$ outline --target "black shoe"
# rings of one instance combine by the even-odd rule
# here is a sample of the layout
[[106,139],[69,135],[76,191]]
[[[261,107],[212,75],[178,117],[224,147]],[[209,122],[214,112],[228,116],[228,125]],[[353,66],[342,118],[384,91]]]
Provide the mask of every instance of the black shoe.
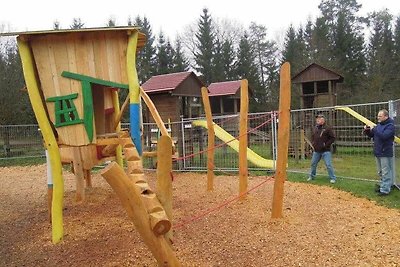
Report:
[[389,194],[390,193],[378,192],[378,194],[376,195],[381,196],[388,196]]
[[373,190],[377,193],[381,192],[380,191],[380,187],[375,187],[375,190]]

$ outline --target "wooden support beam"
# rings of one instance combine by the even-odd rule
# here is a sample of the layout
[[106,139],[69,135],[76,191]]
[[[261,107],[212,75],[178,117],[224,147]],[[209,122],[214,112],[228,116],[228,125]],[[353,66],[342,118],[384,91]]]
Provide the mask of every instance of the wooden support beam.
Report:
[[239,194],[241,195],[240,199],[242,200],[246,198],[246,193],[248,186],[248,171],[247,154],[248,140],[247,133],[248,129],[247,125],[248,121],[248,81],[245,79],[241,80],[240,115],[240,121],[239,128],[240,126],[239,135]]
[[287,172],[286,172],[288,157],[288,152],[290,129],[290,109],[291,89],[291,85],[290,64],[286,61],[282,66],[280,72],[280,87],[279,110],[278,140],[278,146],[276,170],[274,186],[272,206],[272,218],[283,218],[283,199],[284,183],[287,177]]
[[76,182],[76,196],[75,198],[76,202],[83,202],[85,198],[85,190],[84,181],[85,179],[84,174],[84,170],[81,156],[80,147],[72,147],[73,155],[73,165]]
[[[171,177],[172,169],[172,151],[171,138],[168,136],[161,136],[158,141],[157,150],[157,161],[158,159],[157,170],[156,194],[160,202],[164,209],[166,214],[170,221],[172,221],[173,212],[172,203],[172,181]],[[173,237],[171,230],[166,235],[167,239],[171,241]]]
[[126,109],[129,103],[130,99],[130,95],[128,94],[120,110],[116,116],[114,123],[114,129],[117,129],[118,126],[122,117],[122,116]]
[[207,163],[207,188],[208,192],[213,190],[214,178],[214,156],[215,148],[214,150],[215,144],[215,134],[213,122],[212,117],[212,112],[208,94],[208,90],[206,87],[202,87],[201,91],[205,113],[207,121],[208,139]]

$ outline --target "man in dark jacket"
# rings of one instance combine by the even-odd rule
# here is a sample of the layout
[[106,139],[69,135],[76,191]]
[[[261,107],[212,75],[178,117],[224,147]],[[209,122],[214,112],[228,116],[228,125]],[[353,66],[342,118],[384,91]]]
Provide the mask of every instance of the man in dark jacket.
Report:
[[379,189],[376,190],[379,195],[384,196],[389,194],[393,183],[393,144],[395,133],[395,128],[393,119],[389,118],[388,110],[383,109],[378,112],[377,120],[378,118],[378,123],[375,127],[371,126],[364,126],[364,133],[369,137],[373,138],[374,144],[374,154],[376,158],[378,172],[380,179]]
[[315,180],[317,166],[320,160],[323,159],[325,163],[330,179],[331,184],[336,182],[336,178],[332,164],[332,157],[330,149],[335,140],[335,136],[333,131],[331,127],[327,126],[325,122],[325,117],[322,113],[316,116],[316,124],[313,130],[311,139],[313,147],[313,153],[311,163],[311,170],[307,181]]

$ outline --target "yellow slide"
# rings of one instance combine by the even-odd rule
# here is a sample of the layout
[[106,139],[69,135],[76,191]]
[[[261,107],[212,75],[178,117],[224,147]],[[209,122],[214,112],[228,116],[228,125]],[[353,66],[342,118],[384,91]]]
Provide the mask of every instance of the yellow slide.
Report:
[[[374,127],[377,125],[375,123],[369,120],[360,114],[348,107],[338,106],[336,106],[335,109],[337,110],[341,110],[346,112],[353,116],[365,124],[371,127],[371,126]],[[395,137],[394,141],[399,144],[400,144],[400,138],[396,136]]]
[[[224,142],[228,142],[227,145],[231,147],[233,149],[238,152],[239,150],[239,141],[234,137],[227,132],[225,130],[214,123],[214,130],[215,134],[218,138]],[[249,161],[259,167],[272,169],[274,168],[274,164],[273,160],[269,160],[264,158],[260,156],[249,148],[247,148],[247,155],[248,161]],[[192,122],[193,126],[200,126],[206,128],[207,128],[207,121],[203,120],[196,120]]]

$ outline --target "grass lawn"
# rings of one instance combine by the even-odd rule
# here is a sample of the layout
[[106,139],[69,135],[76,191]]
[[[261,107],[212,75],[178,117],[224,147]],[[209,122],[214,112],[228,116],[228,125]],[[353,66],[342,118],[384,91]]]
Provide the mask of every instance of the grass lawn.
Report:
[[395,187],[388,196],[378,196],[376,192],[374,191],[375,187],[375,182],[358,180],[354,180],[345,178],[339,178],[335,184],[330,184],[328,178],[323,176],[317,177],[313,182],[307,182],[305,174],[292,173],[288,173],[288,180],[292,182],[310,183],[323,186],[329,186],[345,191],[349,192],[355,196],[364,198],[375,201],[377,204],[391,208],[400,209],[400,191]]

